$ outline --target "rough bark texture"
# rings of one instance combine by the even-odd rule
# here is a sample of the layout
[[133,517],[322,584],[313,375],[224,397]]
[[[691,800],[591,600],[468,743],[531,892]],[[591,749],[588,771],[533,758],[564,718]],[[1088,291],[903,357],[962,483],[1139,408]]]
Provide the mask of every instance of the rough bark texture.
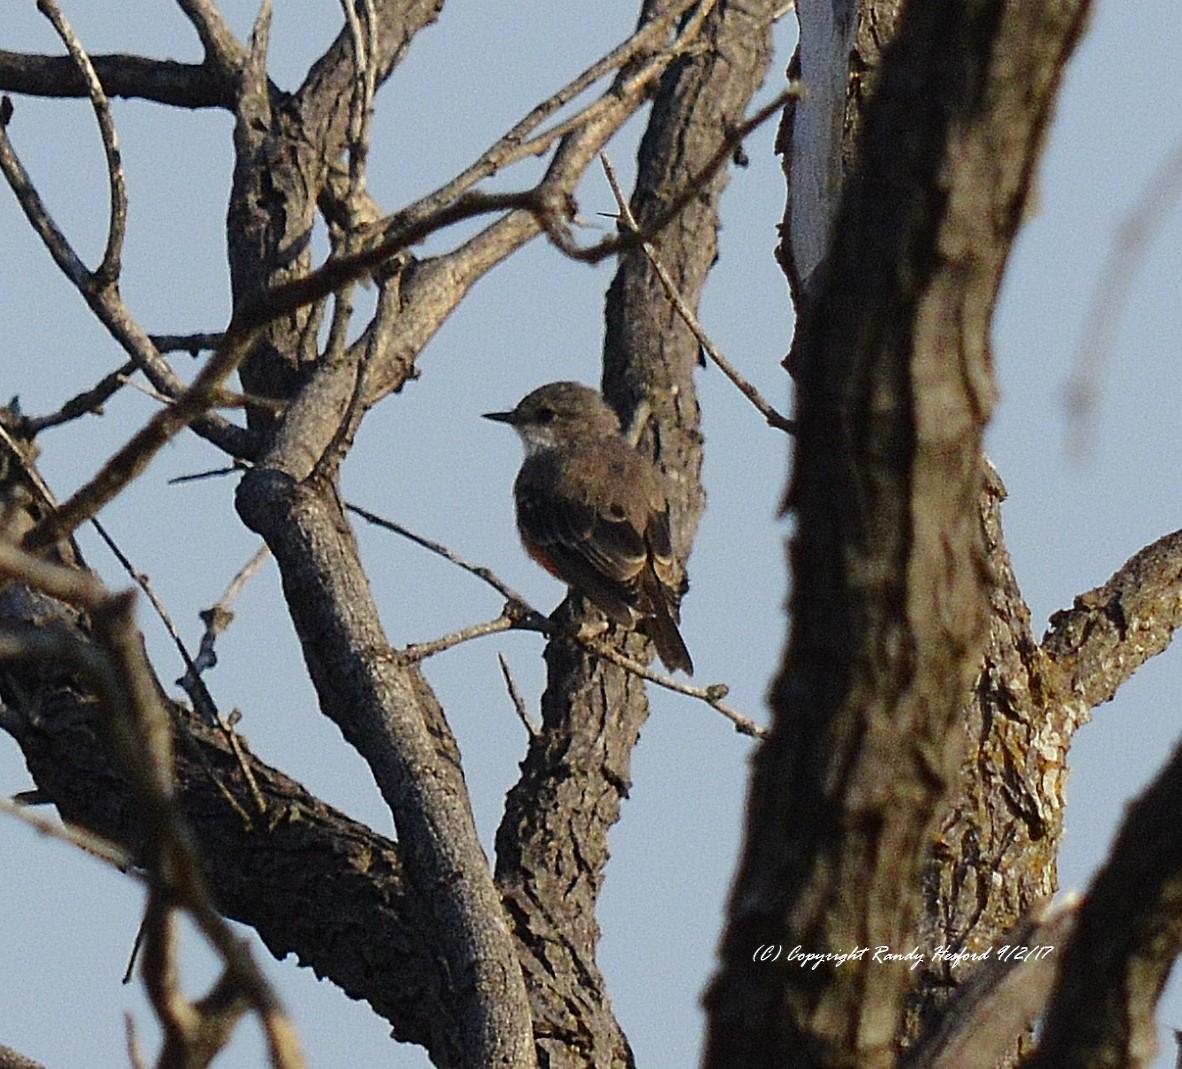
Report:
[[[448,1025],[455,1010],[437,960],[419,940],[407,936],[425,925],[419,897],[409,894],[397,845],[326,805],[289,778],[247,754],[247,763],[266,807],[261,814],[225,738],[184,708],[173,706],[180,740],[177,771],[186,813],[198,837],[219,909],[231,918],[254,928],[278,960],[293,952],[299,961],[396,1024],[403,1039],[429,1046],[433,1032]],[[20,744],[32,776],[63,818],[124,845],[134,857],[142,856],[142,827],[127,777],[110,758],[99,730],[99,710],[91,698],[62,689],[39,694],[43,703],[36,713],[6,717],[4,724]]]
[[[607,837],[630,787],[630,757],[649,710],[642,682],[556,641],[547,650],[548,685],[542,700],[543,726],[524,761],[522,778],[510,793],[497,839],[497,878],[523,948],[523,963],[543,1054],[549,1065],[625,1066],[633,1064],[631,1051],[613,1016],[595,956],[599,935],[596,908],[608,855]],[[627,425],[641,402],[652,410],[641,443],[671,478],[675,550],[685,560],[705,501],[699,479],[702,451],[693,375],[698,363],[698,345],[673,309],[648,260],[638,248],[624,254],[607,296],[603,391]],[[771,53],[771,18],[775,5],[721,3],[704,26],[705,52],[674,64],[661,82],[640,152],[638,182],[631,209],[642,227],[710,160],[728,130],[740,121],[767,68]],[[660,237],[661,256],[690,306],[695,307],[717,250],[717,204],[725,179],[715,176]],[[626,641],[633,655],[644,655],[644,646],[633,636]],[[579,603],[567,606],[571,620],[583,610]]]
[[1149,1067],[1157,1051],[1155,1010],[1176,958],[1182,950],[1182,838],[1177,831],[1177,815],[1182,804],[1182,751],[1179,747],[1150,788],[1130,807],[1108,862],[1094,880],[1080,913],[1075,936],[1063,956],[1057,989],[1043,1027],[1039,1046],[1026,1069],[1095,1069],[1099,1067]]
[[755,763],[746,846],[723,948],[724,964],[710,991],[707,1065],[891,1065],[898,1042],[910,971],[862,960],[816,971],[753,960],[762,945],[820,953],[881,946],[906,954],[920,935],[922,860],[966,750],[960,708],[979,667],[987,632],[988,585],[979,511],[981,433],[993,400],[988,325],[1003,265],[1018,224],[1063,64],[1081,29],[1086,4],[913,5],[904,11],[868,107],[854,171],[837,212],[829,255],[802,297],[792,367],[798,383],[798,431],[789,504],[797,516],[791,645],[773,694],[775,730]]
[[[904,1043],[932,1036],[958,986],[975,971],[972,961],[936,960],[936,949],[979,955],[1005,935],[1037,904],[1048,900],[1057,888],[1056,863],[1062,835],[1067,750],[1085,710],[1054,686],[1054,673],[1037,642],[1002,539],[1001,508],[1005,488],[987,461],[982,499],[983,543],[989,570],[989,632],[980,672],[962,714],[969,742],[923,872],[924,908],[917,937],[925,962],[916,970],[904,1026]],[[1014,1056],[1028,1048],[1030,1035],[1014,1032]],[[1019,1030],[1029,1030],[1033,1016]]]

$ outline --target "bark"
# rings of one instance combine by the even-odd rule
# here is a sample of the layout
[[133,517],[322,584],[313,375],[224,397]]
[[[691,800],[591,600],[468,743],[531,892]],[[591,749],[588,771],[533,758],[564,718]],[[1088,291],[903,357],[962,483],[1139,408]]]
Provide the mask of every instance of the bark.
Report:
[[960,707],[979,669],[988,631],[988,580],[979,516],[981,434],[993,400],[988,327],[1002,269],[1017,227],[1064,63],[1082,29],[1086,5],[996,3],[967,6],[917,5],[904,10],[866,113],[855,170],[837,210],[828,258],[803,292],[792,364],[798,387],[798,431],[789,504],[797,518],[790,646],[773,694],[774,733],[757,759],[749,806],[747,840],[723,947],[723,966],[709,993],[708,1065],[891,1065],[910,979],[908,968],[863,960],[817,971],[752,960],[761,945],[823,953],[884,945],[900,955],[915,947],[920,933],[922,860],[966,750]]
[[[112,98],[142,99],[172,106],[193,109],[232,106],[233,98],[231,87],[213,70],[206,66],[128,55],[92,56],[97,75],[107,95]],[[37,56],[0,50],[0,91],[43,97],[77,98],[86,95],[85,83],[69,56]]]
[[[630,785],[630,755],[649,712],[642,682],[557,640],[547,650],[548,685],[542,700],[543,727],[532,741],[519,783],[510,792],[497,838],[497,880],[524,951],[522,960],[544,1057],[548,1065],[633,1065],[632,1053],[615,1018],[595,957],[599,934],[596,909],[608,855],[607,833],[618,818]],[[674,311],[646,256],[639,249],[624,254],[607,296],[603,391],[628,425],[641,402],[652,412],[640,444],[671,477],[675,548],[684,562],[705,501],[699,477],[702,447],[693,377],[698,361],[698,345]],[[641,150],[633,211],[642,227],[704,167],[728,129],[739,123],[767,69],[771,53],[771,20],[775,5],[721,3],[702,30],[708,47],[699,55],[676,62],[661,82]],[[660,235],[660,251],[688,304],[695,308],[717,249],[718,200],[726,179],[713,177],[683,213]],[[627,649],[642,656],[642,643],[630,636]],[[571,621],[583,611],[578,603],[565,607]]]
[[[988,567],[989,631],[980,672],[960,715],[969,740],[938,831],[928,853],[922,878],[924,903],[917,942],[925,956],[909,996],[903,1034],[905,1044],[925,1041],[942,1028],[949,1002],[977,967],[970,959],[955,966],[949,958],[937,959],[937,950],[980,954],[1000,940],[1012,944],[1017,924],[1057,889],[1057,855],[1061,844],[1068,747],[1085,714],[1078,702],[1059,691],[1053,669],[1038,644],[1002,538],[1001,505],[1006,493],[997,474],[986,461],[982,500],[983,546]],[[1033,1014],[1011,1033],[1010,1061],[1029,1047]]]
[[1062,958],[1058,986],[1052,998],[1037,1051],[1026,1063],[1027,1069],[1118,1067],[1137,1069],[1151,1065],[1157,1050],[1155,1009],[1176,959],[1182,950],[1182,838],[1177,833],[1177,814],[1182,803],[1182,751],[1179,747],[1155,781],[1129,809],[1108,862],[1095,879],[1082,906],[1075,934]]

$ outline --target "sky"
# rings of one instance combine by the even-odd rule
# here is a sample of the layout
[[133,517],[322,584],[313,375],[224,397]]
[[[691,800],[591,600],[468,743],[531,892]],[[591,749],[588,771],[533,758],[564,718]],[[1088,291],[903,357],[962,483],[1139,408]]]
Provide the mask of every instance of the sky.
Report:
[[[1037,202],[1009,265],[994,328],[1001,400],[987,442],[1008,488],[1005,533],[1037,628],[1146,544],[1179,526],[1182,212],[1176,201],[1154,206],[1082,436],[1072,437],[1065,396],[1098,286],[1123,222],[1181,136],[1182,84],[1172,73],[1182,20],[1177,0],[1144,0],[1133,19],[1126,6],[1102,0],[1067,78],[1039,180]],[[612,268],[578,266],[537,242],[483,280],[422,354],[420,379],[370,413],[343,474],[345,496],[486,564],[545,610],[559,602],[562,588],[524,558],[514,534],[509,490],[521,456],[512,434],[477,417],[554,378],[598,381],[603,296]],[[701,1042],[700,994],[710,975],[739,837],[751,744],[703,705],[654,690],[652,715],[633,759],[633,791],[616,829],[601,910],[601,964],[640,1067],[694,1065]],[[5,817],[0,820],[0,1040],[55,1069],[126,1064],[125,1011],[149,1053],[157,1036],[138,986],[120,984],[143,905],[137,885]],[[378,100],[370,189],[389,211],[444,182],[539,100],[629,34],[634,5],[604,0],[572,20],[570,4],[448,2],[438,25],[421,34]],[[700,372],[709,503],[694,551],[683,630],[703,683],[726,681],[735,707],[759,719],[785,632],[784,524],[775,514],[787,473],[787,446],[713,368]],[[123,293],[141,323],[153,333],[220,329],[230,313],[223,226],[231,162],[229,117],[117,102],[131,204]],[[237,708],[254,752],[385,835],[392,825],[366,767],[317,711],[271,563],[245,589],[207,681],[223,710]],[[201,632],[197,611],[213,603],[256,546],[233,512],[231,479],[167,486],[168,479],[222,464],[213,448],[188,435],[164,450],[141,479],[103,513],[102,522],[158,590],[192,649]],[[791,306],[772,252],[784,196],[768,127],[747,142],[750,167],[734,172],[724,200],[720,258],[703,299],[701,319],[716,342],[775,405],[792,404],[780,361],[791,342]],[[7,189],[0,193],[0,397],[18,395],[26,413],[49,412],[124,359],[34,239]],[[1155,773],[1179,734],[1182,660],[1171,651],[1149,663],[1079,734],[1073,753],[1061,885],[1081,890],[1104,855],[1128,799]],[[539,637],[521,634],[475,641],[431,660],[426,670],[457,731],[482,836],[489,847],[526,741],[501,685],[496,653],[505,653],[535,708],[543,680]],[[105,241],[106,201],[99,140],[86,104],[18,99],[9,133],[59,223],[93,266]],[[499,596],[455,568],[392,536],[361,526],[360,543],[392,643],[421,641],[500,612]],[[381,1019],[293,963],[258,951],[298,1026],[311,1066],[426,1065],[422,1051],[393,1044]],[[119,0],[64,0],[63,8],[91,52],[127,51],[197,61],[197,40],[174,6]],[[153,401],[126,389],[96,418],[42,436],[42,472],[63,499],[155,409]],[[276,0],[271,71],[289,89],[336,31],[340,12],[333,0]],[[32,0],[6,0],[0,49],[60,51]],[[161,626],[141,604],[140,620],[164,681],[182,673]],[[9,795],[31,786],[15,743],[0,735],[0,790]],[[186,939],[187,990],[197,994],[215,974],[193,935]],[[251,1022],[218,1065],[259,1065],[260,1034]],[[583,217],[614,210],[607,183],[592,173],[579,192]],[[88,559],[115,588],[128,582],[89,530],[79,535]],[[779,25],[779,55],[761,99],[776,93],[794,41],[790,17]],[[608,152],[626,185],[639,128],[635,123]],[[243,37],[255,13],[252,3],[225,0],[222,8]],[[1182,993],[1171,987],[1162,1005],[1162,1025],[1182,1026]],[[507,177],[503,188],[526,186],[538,174],[532,161]]]

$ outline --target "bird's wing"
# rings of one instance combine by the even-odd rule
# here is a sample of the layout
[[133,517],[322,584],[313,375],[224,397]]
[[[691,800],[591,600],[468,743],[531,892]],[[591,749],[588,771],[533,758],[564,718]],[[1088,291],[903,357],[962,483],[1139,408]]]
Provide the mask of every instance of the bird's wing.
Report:
[[568,497],[547,497],[544,501],[526,492],[518,497],[519,524],[545,560],[546,566],[567,583],[589,597],[609,616],[623,624],[632,624],[639,594],[638,579],[648,560],[648,551],[644,537],[620,509]]

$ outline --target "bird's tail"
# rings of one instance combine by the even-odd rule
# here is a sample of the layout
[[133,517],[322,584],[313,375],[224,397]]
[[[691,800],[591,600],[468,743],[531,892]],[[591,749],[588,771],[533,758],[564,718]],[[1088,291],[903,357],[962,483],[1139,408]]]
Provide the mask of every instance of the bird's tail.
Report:
[[679,669],[692,676],[694,670],[692,659],[680,633],[672,612],[662,596],[652,598],[652,614],[646,618],[646,629],[655,646],[658,656],[667,669],[671,671]]

